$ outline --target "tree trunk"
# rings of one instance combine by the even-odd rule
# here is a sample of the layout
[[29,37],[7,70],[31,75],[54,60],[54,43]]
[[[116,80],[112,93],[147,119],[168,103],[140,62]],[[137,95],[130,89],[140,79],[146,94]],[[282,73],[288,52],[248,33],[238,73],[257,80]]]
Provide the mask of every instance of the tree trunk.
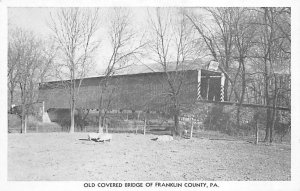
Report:
[[71,105],[70,110],[71,124],[70,128],[69,133],[74,133],[75,129],[75,100],[76,81],[74,80],[75,78],[75,70],[74,72],[75,68],[74,64],[72,61],[71,76],[71,85],[70,89]]
[[241,106],[239,103],[239,106],[237,108],[237,112],[236,116],[237,120],[237,124],[236,124],[238,129],[239,127],[240,129],[240,114]]
[[103,123],[105,127],[105,132],[108,133],[108,127],[107,118],[104,118],[104,122]]
[[265,136],[264,141],[265,142],[267,142],[270,138],[270,127],[271,115],[271,111],[269,107],[267,110],[266,128]]
[[23,132],[25,121],[25,113],[24,115],[22,110],[21,119],[21,124],[20,133],[24,133]]
[[[72,83],[71,96],[71,104],[70,111],[71,123],[69,133],[74,133],[75,129],[75,89]],[[73,82],[74,84],[76,83],[74,82]]]
[[242,70],[242,91],[240,96],[239,105],[237,111],[237,127],[240,128],[240,113],[241,107],[243,103],[245,94],[246,82],[246,78],[245,74],[246,76],[245,71],[244,61],[241,57],[240,62]]
[[258,144],[259,136],[258,121],[259,115],[258,110],[255,110],[255,114],[254,114],[253,118],[255,125],[255,144]]
[[[269,90],[269,72],[267,64],[267,59],[265,56],[264,61],[265,66],[264,69],[264,80],[265,84],[264,91],[265,99],[265,103],[268,107],[270,105]],[[267,112],[266,125],[265,135],[264,142],[267,142],[269,140],[270,136],[270,129],[271,113],[271,109],[269,108],[267,108]]]
[[98,126],[99,130],[98,128],[98,133],[103,134],[103,124],[104,118],[103,120],[102,112],[99,110]]
[[273,104],[272,115],[272,123],[270,129],[270,143],[274,142],[273,141],[273,134],[275,126],[276,119],[277,109],[276,111],[277,101],[278,93],[277,82],[276,75],[275,77],[275,92]]
[[13,108],[12,108],[14,96],[14,92],[12,89],[10,92],[10,113],[12,113]]
[[71,124],[69,132],[72,133],[74,133],[75,129],[75,118],[74,120],[75,116],[75,113],[73,103],[72,105],[70,113],[71,111]]
[[270,129],[270,143],[274,142],[273,141],[273,135],[275,124],[276,118],[276,114],[277,112],[275,107],[272,112],[272,123]]
[[105,90],[106,84],[106,80],[105,83],[103,87],[100,87],[100,83],[99,86],[99,88],[101,88],[99,91],[100,95],[98,109],[99,109],[98,118],[98,133],[103,134],[103,131],[104,127],[103,129],[104,118],[102,110],[103,102],[103,93]]
[[22,87],[21,92],[22,90],[21,94],[21,98],[22,102],[21,109],[22,110],[21,113],[21,133],[26,133],[26,132],[22,130],[25,130],[25,125],[26,109],[26,99],[24,91],[24,87],[23,89]]
[[172,132],[172,136],[176,136],[180,133],[178,133],[179,129],[179,116],[177,110],[174,115],[174,128]]

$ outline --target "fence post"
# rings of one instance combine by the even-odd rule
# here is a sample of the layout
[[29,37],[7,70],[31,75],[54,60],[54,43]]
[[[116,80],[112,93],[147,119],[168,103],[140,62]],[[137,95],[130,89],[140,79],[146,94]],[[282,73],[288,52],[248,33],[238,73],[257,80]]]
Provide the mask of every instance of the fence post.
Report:
[[255,120],[255,136],[256,138],[255,143],[257,146],[259,137],[258,131],[259,133],[258,124],[258,113],[257,110],[254,116]]
[[44,116],[45,106],[45,102],[43,100],[42,105],[42,116]]
[[193,117],[191,117],[191,125],[190,138],[192,138],[193,132],[193,128],[194,124],[193,121]]
[[144,136],[146,134],[146,130],[147,118],[145,113],[144,127]]
[[207,88],[206,92],[207,90],[206,95],[206,100],[208,100],[209,96],[210,87],[209,86],[210,82],[210,78],[208,76],[207,79]]
[[136,121],[134,121],[135,130],[135,134],[137,134],[138,130],[138,123],[137,125]]
[[24,129],[24,133],[26,134],[27,132],[27,124],[28,118],[26,114],[25,115]]
[[256,144],[258,144],[259,135],[258,132],[258,124],[256,119]]

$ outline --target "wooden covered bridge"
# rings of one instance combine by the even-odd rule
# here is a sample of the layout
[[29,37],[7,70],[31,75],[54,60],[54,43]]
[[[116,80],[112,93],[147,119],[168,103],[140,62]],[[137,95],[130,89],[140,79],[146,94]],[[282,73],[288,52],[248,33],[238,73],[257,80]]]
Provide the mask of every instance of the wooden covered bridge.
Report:
[[[104,85],[105,77],[96,77],[80,79],[75,80],[76,86],[80,86],[76,103],[76,108],[89,109],[98,109],[101,96],[102,94],[103,105],[109,105],[109,110],[124,110],[143,111],[147,110],[154,111],[158,111],[165,110],[167,106],[169,89],[167,75],[165,72],[151,72],[147,73],[143,73],[122,75],[116,75],[109,78],[106,88]],[[179,100],[180,104],[192,104],[200,99],[220,101],[223,101],[223,91],[224,77],[221,72],[199,69],[201,70],[188,70],[180,71],[180,76],[181,87],[179,93]],[[70,81],[66,80],[67,81],[53,81],[45,83],[39,85],[39,101],[44,103],[44,112],[51,108],[70,108],[70,100],[69,89]],[[172,71],[167,74],[170,76],[179,75],[176,71]]]

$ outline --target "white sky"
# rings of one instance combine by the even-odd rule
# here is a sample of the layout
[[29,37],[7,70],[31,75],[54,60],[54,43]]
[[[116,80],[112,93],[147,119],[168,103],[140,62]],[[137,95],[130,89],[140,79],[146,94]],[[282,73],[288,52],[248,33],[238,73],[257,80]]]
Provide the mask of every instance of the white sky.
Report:
[[[8,8],[8,23],[9,27],[19,27],[28,30],[32,31],[38,36],[43,39],[47,38],[52,32],[47,25],[47,21],[50,21],[50,12],[54,15],[57,8],[50,8],[28,7],[23,8]],[[101,8],[100,19],[100,26],[96,36],[97,39],[100,39],[101,43],[95,55],[95,68],[91,70],[88,76],[97,76],[100,74],[102,74],[106,67],[107,60],[111,54],[108,32],[108,23],[109,15],[111,15],[112,8]],[[146,27],[148,13],[147,8],[130,8],[132,26],[139,36],[146,31],[145,27]]]
[[[8,23],[9,27],[19,27],[28,30],[32,31],[38,36],[42,39],[48,38],[52,33],[47,24],[50,20],[50,12],[55,19],[56,12],[58,8],[53,8],[49,7],[45,8],[37,7],[9,7],[8,10]],[[113,8],[105,8],[101,7],[100,10],[100,26],[98,31],[95,37],[101,41],[100,46],[97,51],[94,58],[95,62],[95,66],[87,76],[98,76],[103,73],[106,68],[109,58],[112,52],[108,34],[108,22],[112,14]],[[135,43],[138,41],[143,34],[147,37],[149,30],[149,14],[154,18],[154,7],[131,7],[127,9],[129,9],[132,27],[137,35]],[[153,64],[153,60],[146,57],[142,57],[141,60],[144,64]],[[176,13],[175,13],[173,9],[169,14],[173,20]],[[193,11],[198,13],[203,14],[203,11],[199,10],[193,9]],[[173,52],[170,49],[169,52]],[[147,56],[150,57],[149,53]],[[208,20],[206,18],[206,23]],[[197,55],[200,57],[202,55]]]
[[[45,8],[27,7],[25,8],[8,8],[8,22],[10,27],[19,27],[27,30],[31,30],[41,38],[47,38],[52,32],[48,27],[47,23],[50,19],[50,13],[54,14],[57,8]],[[88,76],[96,76],[103,71],[106,67],[107,60],[111,53],[111,52],[108,34],[108,21],[110,13],[111,15],[112,8],[101,8],[102,15],[100,12],[100,26],[98,31],[95,37],[100,39],[101,43],[96,53],[95,60],[96,64],[95,69],[92,70]],[[134,30],[135,30],[141,33],[145,31],[148,13],[147,8],[130,8],[131,18],[132,16],[131,22],[132,20]]]

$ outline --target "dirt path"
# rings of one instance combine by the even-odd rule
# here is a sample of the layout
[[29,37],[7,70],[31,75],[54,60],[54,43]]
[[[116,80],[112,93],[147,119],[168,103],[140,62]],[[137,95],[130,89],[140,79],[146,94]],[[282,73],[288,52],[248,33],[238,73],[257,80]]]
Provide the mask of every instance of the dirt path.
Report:
[[8,134],[8,180],[15,180],[91,180],[100,181],[107,180],[111,181],[116,180],[137,181],[141,180],[145,181],[158,180],[164,181],[181,180],[202,180],[206,181],[217,180],[290,180],[291,158],[290,145],[276,145],[270,146],[260,145],[256,146],[252,144],[242,141],[225,141],[219,140],[197,139],[188,140],[182,139],[164,143],[150,140],[156,136],[152,135],[113,134],[113,140],[104,144],[85,140],[87,137],[87,133],[76,133],[72,134],[62,133],[24,134]]

